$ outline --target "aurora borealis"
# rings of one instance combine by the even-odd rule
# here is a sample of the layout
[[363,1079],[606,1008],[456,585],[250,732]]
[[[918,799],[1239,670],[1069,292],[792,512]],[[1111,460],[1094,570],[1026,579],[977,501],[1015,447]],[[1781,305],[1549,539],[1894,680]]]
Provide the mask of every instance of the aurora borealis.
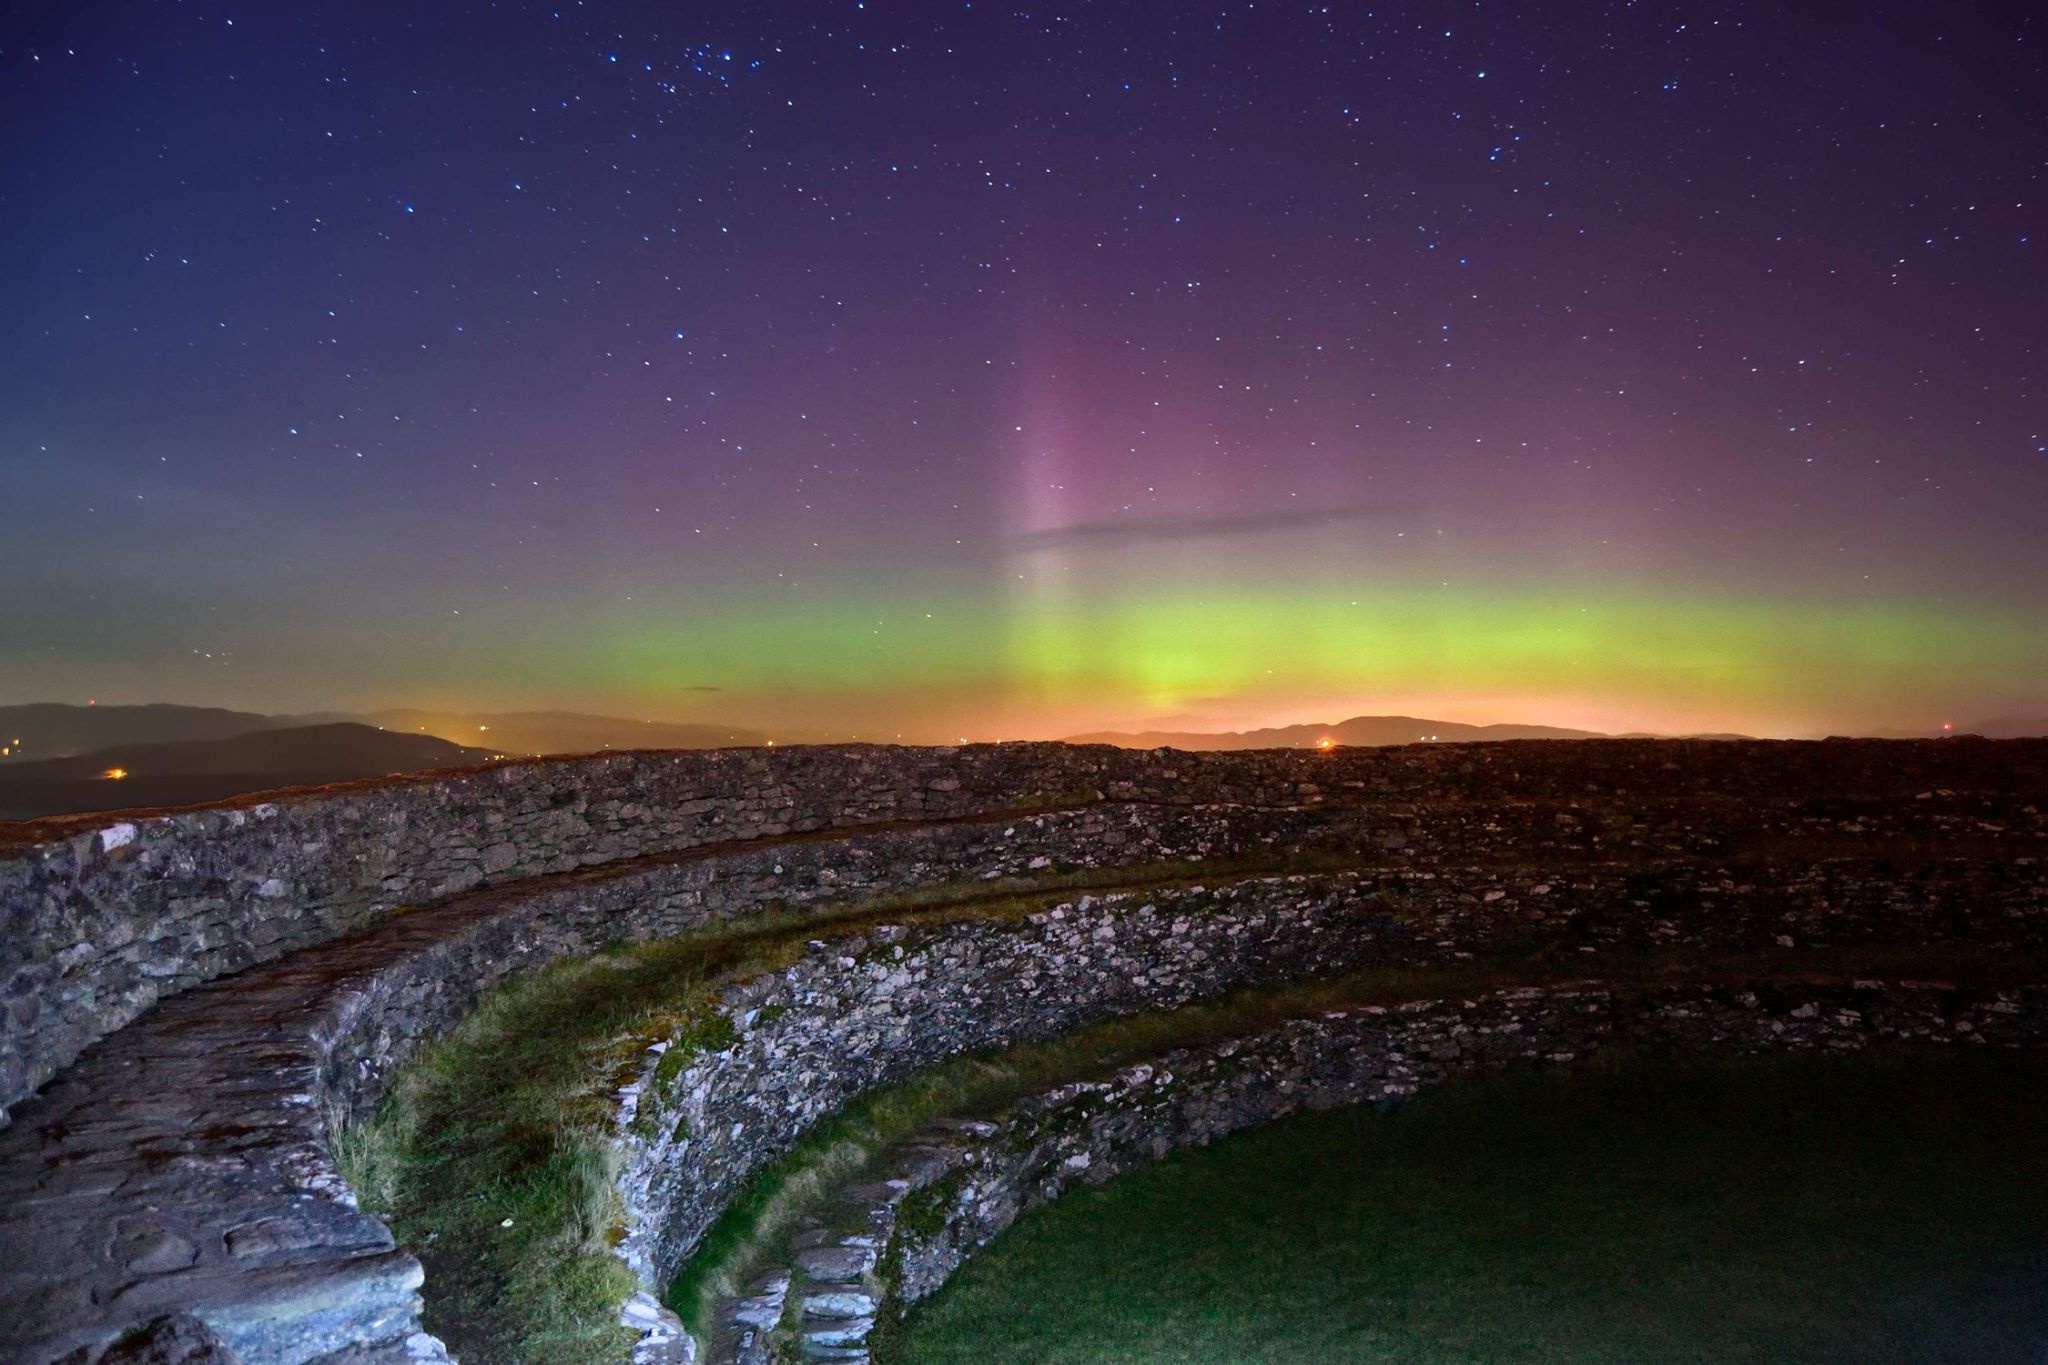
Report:
[[8,301],[0,385],[0,700],[164,700],[294,711],[366,706],[555,707],[748,725],[800,738],[990,739],[1116,728],[1232,729],[1380,712],[1607,729],[1812,734],[2048,713],[2048,288],[2042,268],[2048,29],[2028,6],[941,4],[160,4],[8,7],[0,24],[0,287]]

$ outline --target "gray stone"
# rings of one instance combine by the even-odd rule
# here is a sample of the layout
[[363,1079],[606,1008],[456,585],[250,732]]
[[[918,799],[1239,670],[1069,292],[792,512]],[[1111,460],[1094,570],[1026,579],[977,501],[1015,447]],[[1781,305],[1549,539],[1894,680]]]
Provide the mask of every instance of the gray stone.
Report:
[[[1468,1000],[1417,1001],[1393,1011],[1370,1008],[1292,1020],[1260,1034],[1175,1052],[1093,1083],[1062,1085],[1022,1101],[1001,1117],[977,1122],[943,1121],[884,1154],[880,1164],[917,1192],[945,1183],[937,1219],[893,1226],[882,1249],[896,1269],[883,1302],[864,1290],[807,1290],[797,1339],[807,1360],[822,1350],[864,1350],[876,1318],[932,1293],[970,1256],[1026,1212],[1079,1183],[1092,1183],[1187,1146],[1300,1112],[1408,1093],[1459,1074],[1516,1064],[1572,1062],[1621,1041],[1634,1051],[1838,1050],[1889,1042],[1937,1043],[1949,1037],[1958,1001],[1948,989],[1864,981],[1851,988],[1796,987],[1802,996],[1760,1011],[1756,991],[1691,986],[1625,990],[1594,984],[1507,991]],[[1966,1007],[1974,1029],[2002,1020],[2006,1045],[2048,1045],[2048,988],[1978,997]],[[791,1249],[791,1265],[807,1275],[822,1253],[852,1248]],[[859,1207],[872,1182],[843,1187],[839,1198]],[[820,1268],[845,1277],[856,1263],[846,1256]],[[933,1139],[942,1135],[950,1160],[935,1168]]]
[[[828,942],[786,976],[737,989],[751,1015],[736,1045],[650,1103],[703,1110],[702,1140],[622,1138],[631,1262],[649,1274],[674,1264],[744,1179],[836,1103],[970,1046],[1006,1046],[1118,1014],[1172,1006],[1223,990],[1390,963],[1409,967],[1550,952],[1594,970],[1610,952],[1784,953],[1789,964],[1827,944],[1915,944],[1949,936],[1993,953],[2037,950],[2047,937],[2048,745],[1612,744],[1186,755],[1044,745],[619,755],[521,764],[166,815],[82,817],[0,834],[0,967],[0,1141],[0,1354],[57,1356],[190,1307],[252,1364],[406,1355],[418,1332],[418,1265],[351,1204],[323,1150],[329,1116],[367,1113],[396,1065],[511,976],[613,941],[671,936],[773,905],[824,912],[876,893],[1070,867],[1380,849],[1356,876],[1269,880],[1144,897],[1096,897],[1016,923],[902,929]],[[1769,998],[1751,1010],[1793,1041],[1932,1024],[1859,1000],[1788,1019]],[[1417,1044],[1373,1096],[1409,1094],[1432,1068],[1485,1057],[1486,1039],[1455,1033]],[[1941,1038],[2012,1039],[2037,1024],[2032,995],[1941,1021]],[[1828,858],[1754,866],[1727,860],[1727,850],[1826,834]],[[1895,852],[1964,835],[1971,853],[1913,865],[1903,888]],[[1720,1027],[1706,1009],[1659,1023],[1673,1033]],[[886,1208],[874,1205],[863,1238],[888,1236]],[[1291,1102],[1316,1084],[1289,1078],[1272,1092]],[[1578,1055],[1585,1040],[1563,1038],[1545,1056]]]
[[875,1260],[872,1249],[836,1244],[830,1244],[804,1250],[795,1257],[795,1265],[807,1279],[833,1284],[852,1283],[874,1267]]
[[97,1357],[93,1365],[241,1365],[241,1360],[218,1335],[198,1319],[185,1313],[158,1318],[122,1340]]

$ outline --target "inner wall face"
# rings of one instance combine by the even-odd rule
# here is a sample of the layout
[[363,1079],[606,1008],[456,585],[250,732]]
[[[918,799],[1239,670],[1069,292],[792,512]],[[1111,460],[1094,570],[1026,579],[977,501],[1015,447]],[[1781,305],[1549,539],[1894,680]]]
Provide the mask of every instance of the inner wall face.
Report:
[[1387,1115],[1362,1107],[1294,1119],[1174,1156],[1030,1213],[911,1314],[893,1357],[907,1365],[976,1362],[1212,1362],[1342,1360],[1648,1362],[2031,1361],[2048,1345],[2040,1287],[2048,1273],[2048,1193],[2036,1137],[2048,1119],[2048,1061],[2037,1054],[1940,1051],[1619,1066],[1455,1080]]
[[627,1196],[630,1229],[620,1251],[647,1282],[666,1284],[744,1178],[793,1143],[808,1127],[865,1089],[906,1078],[950,1056],[1049,1037],[1104,1018],[1169,1008],[1237,986],[1325,975],[1382,960],[1389,926],[1371,918],[1354,882],[1310,888],[1277,879],[1220,889],[1059,906],[1024,922],[881,929],[869,936],[829,941],[785,972],[745,984],[727,1001],[740,1033],[735,1045],[682,1067],[659,1094],[664,1120],[650,1140],[631,1149],[619,1181]]

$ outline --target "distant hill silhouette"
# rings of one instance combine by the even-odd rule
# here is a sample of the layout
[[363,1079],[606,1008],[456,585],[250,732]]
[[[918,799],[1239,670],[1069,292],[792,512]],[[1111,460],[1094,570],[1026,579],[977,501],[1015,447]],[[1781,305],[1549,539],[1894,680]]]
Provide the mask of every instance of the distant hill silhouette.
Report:
[[80,706],[57,703],[0,706],[0,747],[19,748],[16,756],[32,760],[60,758],[118,745],[214,740],[305,723],[301,719],[222,709],[164,704],[117,706]]
[[407,709],[374,712],[361,718],[390,730],[435,735],[463,744],[487,744],[498,752],[511,754],[580,753],[604,749],[669,748],[702,748],[762,745],[768,737],[760,732],[720,725],[647,721],[556,711],[489,713],[454,713]]
[[1190,750],[1234,750],[1264,748],[1316,748],[1326,739],[1343,746],[1380,746],[1429,741],[1452,742],[1527,739],[1580,739],[1609,737],[1596,732],[1545,726],[1502,724],[1481,726],[1406,716],[1366,716],[1327,725],[1310,724],[1236,732],[1100,732],[1071,736],[1068,742],[1112,744],[1132,748],[1167,747]]
[[354,722],[257,730],[223,738],[120,744],[64,758],[0,764],[0,819],[22,819],[92,810],[193,804],[282,787],[316,785],[395,773],[489,762],[498,751],[457,745],[433,736],[396,733]]
[[768,738],[760,732],[727,726],[647,721],[559,711],[462,713],[397,708],[366,715],[339,713],[277,715],[181,705],[83,706],[55,703],[0,706],[0,747],[17,750],[0,758],[0,773],[16,762],[70,757],[125,744],[150,744],[227,739],[256,732],[351,722],[395,732],[430,736],[510,755],[593,752],[607,748],[695,748],[761,745]]
[[2048,717],[2038,716],[2029,718],[2015,718],[2011,717],[1980,721],[1967,726],[1957,725],[1952,733],[1977,735],[1987,738],[2022,738],[2048,736]]

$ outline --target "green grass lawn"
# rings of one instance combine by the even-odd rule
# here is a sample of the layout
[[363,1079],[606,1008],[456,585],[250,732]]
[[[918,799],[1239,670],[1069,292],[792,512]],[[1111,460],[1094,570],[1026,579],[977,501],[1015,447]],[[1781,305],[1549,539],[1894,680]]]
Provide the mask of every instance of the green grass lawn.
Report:
[[2048,1361],[2048,1058],[2007,1054],[1936,1053],[1685,1065],[1644,1063],[1567,1075],[1519,1074],[1454,1083],[1388,1115],[1355,1109],[1296,1119],[1172,1158],[1097,1189],[1079,1190],[1022,1221],[912,1315],[890,1358],[899,1365],[1130,1362],[1561,1362],[1791,1365]]

